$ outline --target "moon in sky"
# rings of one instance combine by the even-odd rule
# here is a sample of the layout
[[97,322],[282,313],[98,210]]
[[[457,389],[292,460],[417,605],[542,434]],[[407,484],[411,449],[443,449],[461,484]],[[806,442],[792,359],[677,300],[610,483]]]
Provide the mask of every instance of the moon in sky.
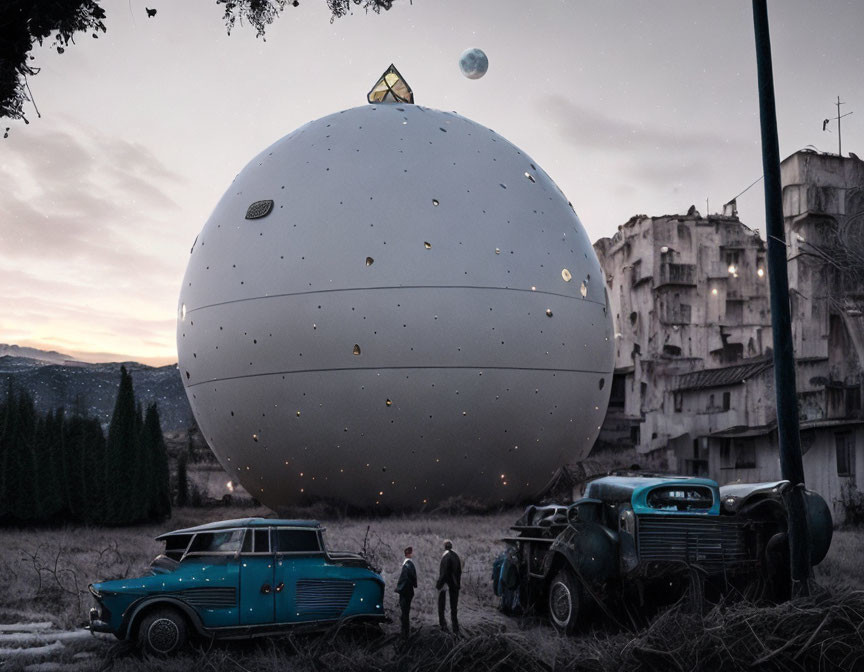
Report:
[[462,53],[459,60],[459,65],[463,75],[470,79],[478,79],[484,76],[487,72],[489,63],[488,58],[484,51],[478,48],[469,48]]

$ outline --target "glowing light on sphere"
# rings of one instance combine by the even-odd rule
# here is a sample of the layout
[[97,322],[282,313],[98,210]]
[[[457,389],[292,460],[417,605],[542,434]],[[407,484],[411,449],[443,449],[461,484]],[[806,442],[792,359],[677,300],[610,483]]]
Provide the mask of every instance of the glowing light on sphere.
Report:
[[356,107],[309,123],[262,151],[237,175],[194,243],[178,304],[179,369],[198,424],[229,477],[273,509],[321,496],[363,507],[415,508],[459,494],[491,502],[519,500],[540,490],[560,465],[586,455],[596,438],[607,405],[613,367],[612,326],[601,268],[577,215],[554,183],[528,155],[489,129],[453,113],[397,103]]
[[459,60],[460,69],[463,75],[470,79],[478,79],[484,76],[488,70],[489,63],[488,58],[484,51],[478,48],[469,48],[462,53]]

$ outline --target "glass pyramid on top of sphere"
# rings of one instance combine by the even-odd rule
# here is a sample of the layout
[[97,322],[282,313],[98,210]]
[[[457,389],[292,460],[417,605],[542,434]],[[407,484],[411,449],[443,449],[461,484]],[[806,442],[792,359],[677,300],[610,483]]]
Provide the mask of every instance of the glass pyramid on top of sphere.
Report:
[[414,104],[414,99],[412,90],[393,64],[391,64],[368,94],[367,99],[369,103],[403,103]]

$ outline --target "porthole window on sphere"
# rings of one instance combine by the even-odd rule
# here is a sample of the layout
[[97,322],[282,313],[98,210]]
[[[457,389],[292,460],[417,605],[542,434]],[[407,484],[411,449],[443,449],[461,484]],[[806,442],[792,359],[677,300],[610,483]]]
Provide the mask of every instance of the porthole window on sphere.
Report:
[[536,181],[534,177],[534,176],[527,172],[524,173],[525,176],[530,182],[535,183]]
[[390,399],[386,399],[385,403],[389,408],[392,404],[392,401]]
[[552,317],[553,315],[553,313],[551,309],[547,309],[545,312],[548,317]]
[[572,278],[572,274],[570,272],[567,268],[563,268],[561,272],[562,278],[565,282],[570,282]]
[[361,350],[359,344],[355,344],[353,348],[353,353],[355,356],[359,356],[361,354]]
[[587,286],[585,282],[583,281],[580,288],[580,293],[584,299],[587,295]]
[[431,244],[427,241],[425,241],[424,244],[425,249],[431,249]]
[[263,200],[254,202],[248,207],[245,218],[248,219],[256,219],[265,217],[270,213],[273,207],[274,203],[272,200]]
[[375,260],[371,257],[367,256],[365,262],[365,264],[367,267],[373,265],[374,261]]
[[180,317],[181,321],[185,321],[186,311],[186,306],[184,302],[181,306],[180,311]]
[[599,381],[599,388],[601,391],[604,387],[605,383],[605,379],[603,378],[602,377]]
[[436,199],[432,199],[433,206],[437,206],[439,205],[439,201]]

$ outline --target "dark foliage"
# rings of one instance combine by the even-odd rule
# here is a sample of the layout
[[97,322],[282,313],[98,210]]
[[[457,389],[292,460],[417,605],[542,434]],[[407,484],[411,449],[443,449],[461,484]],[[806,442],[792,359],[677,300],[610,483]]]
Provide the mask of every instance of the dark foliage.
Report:
[[37,413],[32,395],[9,386],[5,398],[0,399],[0,524],[62,523],[67,522],[120,525],[166,519],[171,513],[168,460],[156,404],[151,405],[143,418],[140,406],[136,408],[131,378],[123,368],[116,406],[107,444],[100,422],[77,411],[68,416],[62,408],[42,414]]
[[[46,42],[62,54],[69,45],[75,43],[75,37],[90,35],[97,39],[99,32],[106,33],[106,13],[101,4],[103,0],[4,0],[0,18],[0,118],[21,119],[28,123],[24,113],[24,103],[30,99],[26,76],[36,75],[39,69],[30,64],[34,57],[30,53],[36,44],[41,45]],[[263,37],[267,28],[282,12],[287,4],[297,7],[299,0],[216,0],[216,4],[224,6],[224,21],[229,34],[237,22],[250,24],[255,30],[258,37]],[[389,10],[394,0],[326,0],[332,14],[331,20],[349,13],[353,4],[378,13],[382,9]],[[156,18],[156,10],[146,9],[148,18]]]
[[105,32],[105,12],[96,0],[5,0],[3,10],[0,14],[0,117],[24,120],[23,105],[29,98],[26,92],[26,76],[37,75],[38,69],[29,65],[29,54],[35,45],[50,41],[50,45],[62,53],[77,34],[89,33],[97,38],[99,32]]

